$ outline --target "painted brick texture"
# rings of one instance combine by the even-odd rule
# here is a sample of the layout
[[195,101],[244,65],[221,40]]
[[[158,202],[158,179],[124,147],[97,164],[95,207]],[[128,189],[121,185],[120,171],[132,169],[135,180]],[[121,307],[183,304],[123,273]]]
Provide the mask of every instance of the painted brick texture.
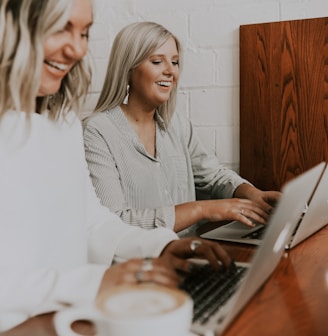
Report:
[[107,64],[107,60],[112,42],[116,34],[123,26],[136,21],[155,21],[163,25],[179,37],[184,49],[184,66],[180,81],[177,112],[185,114],[191,118],[201,139],[209,150],[216,153],[221,161],[238,172],[239,166],[239,26],[245,24],[319,17],[328,16],[328,0],[164,0],[94,0],[95,10],[95,23],[91,32],[90,49],[93,65],[93,83],[83,112],[84,116],[93,109],[102,85]]

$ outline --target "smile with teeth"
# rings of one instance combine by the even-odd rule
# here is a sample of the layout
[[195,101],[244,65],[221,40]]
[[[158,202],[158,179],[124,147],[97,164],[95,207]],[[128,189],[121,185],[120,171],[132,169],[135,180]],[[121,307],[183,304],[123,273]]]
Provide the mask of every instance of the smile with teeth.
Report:
[[169,87],[173,84],[171,82],[167,81],[160,81],[156,83],[161,86]]
[[66,71],[68,67],[68,65],[60,63],[59,63],[52,61],[45,60],[45,63],[49,66],[61,71]]

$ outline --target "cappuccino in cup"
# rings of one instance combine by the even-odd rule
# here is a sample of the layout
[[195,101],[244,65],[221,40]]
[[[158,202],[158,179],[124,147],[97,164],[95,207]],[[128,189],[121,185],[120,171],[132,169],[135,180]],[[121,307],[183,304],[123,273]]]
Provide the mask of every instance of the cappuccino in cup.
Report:
[[178,289],[151,284],[138,284],[136,285],[125,285],[114,287],[98,299],[97,302],[69,308],[55,314],[54,321],[56,331],[59,336],[72,336],[81,335],[72,330],[71,326],[75,321],[82,320],[90,321],[95,327],[97,336],[188,336],[192,320],[192,314],[193,306],[191,298],[184,292]]

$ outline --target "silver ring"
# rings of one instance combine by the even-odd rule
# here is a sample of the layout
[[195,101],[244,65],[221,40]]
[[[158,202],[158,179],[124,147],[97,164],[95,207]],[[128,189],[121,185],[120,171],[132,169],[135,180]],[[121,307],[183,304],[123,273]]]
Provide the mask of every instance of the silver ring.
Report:
[[192,240],[190,244],[190,248],[192,252],[195,252],[198,247],[202,244],[202,242],[198,240]]
[[245,209],[243,208],[240,213],[242,214],[240,215],[244,215]]
[[142,279],[143,271],[137,271],[135,274],[135,276],[137,283],[141,283],[142,281]]
[[143,272],[152,271],[153,269],[152,258],[148,257],[147,257],[143,259],[143,262],[141,267],[141,271]]

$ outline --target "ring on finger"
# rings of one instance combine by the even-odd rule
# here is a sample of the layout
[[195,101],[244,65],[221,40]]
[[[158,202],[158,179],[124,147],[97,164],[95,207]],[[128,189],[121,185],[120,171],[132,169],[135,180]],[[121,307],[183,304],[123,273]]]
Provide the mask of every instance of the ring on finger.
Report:
[[190,248],[192,252],[195,252],[198,247],[202,244],[202,242],[198,240],[192,240],[190,244]]
[[153,269],[153,259],[151,257],[147,257],[145,258],[144,258],[142,263],[141,270],[143,272],[152,271]]
[[137,283],[141,283],[142,281],[143,275],[143,271],[137,271],[136,273],[135,271],[135,276]]
[[245,211],[245,209],[243,208],[240,213],[242,214],[240,215],[244,215]]

